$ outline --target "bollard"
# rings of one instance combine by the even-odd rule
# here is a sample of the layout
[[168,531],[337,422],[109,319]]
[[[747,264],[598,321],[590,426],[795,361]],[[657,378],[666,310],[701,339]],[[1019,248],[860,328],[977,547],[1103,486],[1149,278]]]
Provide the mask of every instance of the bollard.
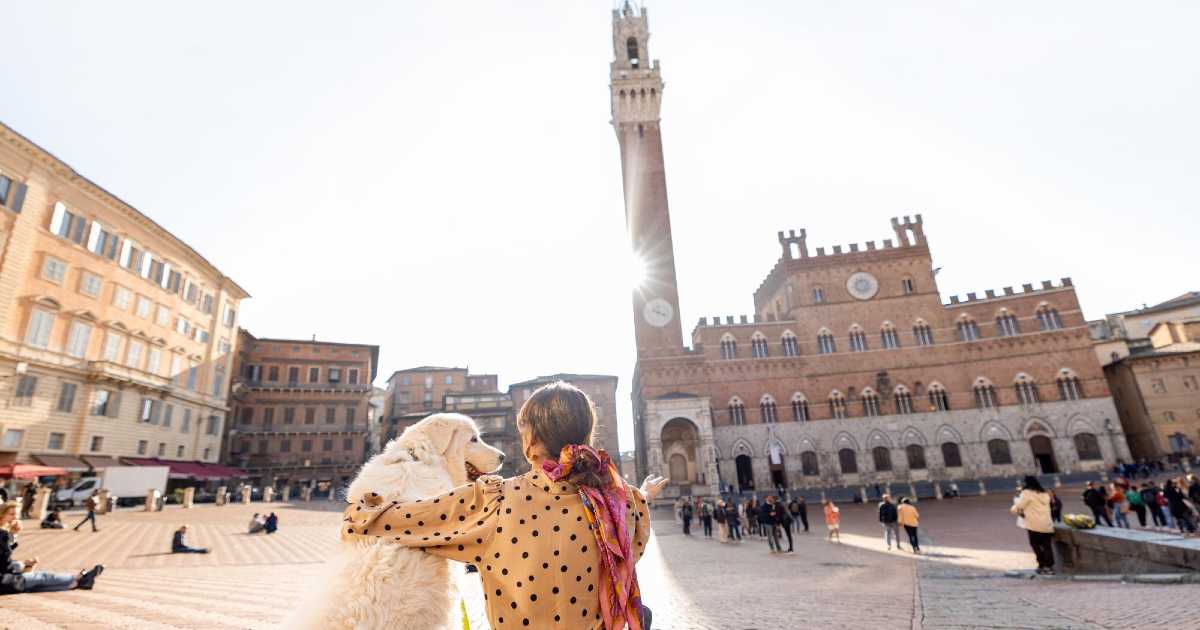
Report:
[[914,484],[909,483],[909,496],[913,502],[918,501],[917,493]]
[[860,494],[862,501],[864,504],[868,503],[868,497],[866,487],[863,485],[860,489]]
[[248,504],[251,502],[252,490],[251,486],[243,486],[241,489],[241,504]]
[[825,491],[823,489],[820,494],[820,500],[822,504],[827,500],[827,496]]
[[312,487],[305,487],[302,491],[302,497],[305,502],[311,502],[313,490]]
[[1054,480],[1054,487],[1057,488],[1061,488],[1063,484],[1062,483],[1061,476],[1057,475],[1055,475]]
[[160,491],[156,489],[151,489],[147,491],[144,503],[144,512],[152,512],[157,511],[158,505],[158,500],[161,495]]
[[935,499],[937,500],[941,500],[944,498],[942,489],[939,481],[935,481],[933,485],[934,489]]
[[101,489],[97,495],[98,501],[97,514],[106,514],[112,511],[113,506],[110,500],[110,492],[106,489]]
[[289,485],[285,485],[282,490],[281,495],[281,501],[285,502],[289,502],[291,498],[292,491],[292,487]]
[[193,507],[194,503],[195,487],[188,487],[183,490],[182,507],[184,509],[189,509]]
[[32,515],[40,521],[44,519],[48,510],[52,491],[49,487],[42,487],[37,490],[33,504]]
[[980,496],[986,496],[987,494],[987,490],[982,480],[978,481],[979,487],[979,491]]
[[227,498],[227,488],[224,486],[219,486],[216,493],[215,502],[216,505],[221,506],[225,505]]
[[275,489],[271,486],[266,486],[263,491],[263,502],[272,502],[274,499],[274,495]]

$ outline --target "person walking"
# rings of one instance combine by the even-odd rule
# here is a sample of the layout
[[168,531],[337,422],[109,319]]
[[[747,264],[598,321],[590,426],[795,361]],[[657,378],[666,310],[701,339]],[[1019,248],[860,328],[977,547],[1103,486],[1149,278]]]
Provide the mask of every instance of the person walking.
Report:
[[742,516],[739,511],[739,507],[736,502],[731,500],[725,507],[726,521],[729,531],[731,542],[741,542],[742,538]]
[[683,534],[689,536],[691,535],[691,525],[693,517],[693,508],[690,502],[685,502],[681,508],[680,515],[683,527]]
[[1098,488],[1095,482],[1089,481],[1086,485],[1086,489],[1082,496],[1083,501],[1092,511],[1096,524],[1099,525],[1103,521],[1109,528],[1114,526],[1108,515],[1107,502],[1107,498],[1104,492]]
[[1125,498],[1130,508],[1136,515],[1141,528],[1146,528],[1146,506],[1143,500],[1140,487],[1134,484],[1125,493]]
[[893,538],[898,550],[901,550],[897,507],[892,503],[892,497],[888,494],[884,494],[881,501],[878,505],[878,519],[881,524],[883,531],[883,535],[887,550],[891,550]]
[[37,558],[32,558],[22,561],[14,560],[13,551],[19,546],[16,537],[23,527],[18,519],[18,507],[15,501],[0,503],[0,594],[59,591],[74,589],[89,590],[93,588],[96,578],[104,571],[104,565],[95,565],[92,569],[75,574],[67,573],[53,573],[35,570],[39,562]]
[[782,501],[779,497],[775,497],[774,503],[775,507],[777,520],[779,521],[779,527],[786,536],[789,546],[787,553],[794,553],[794,547],[792,530],[793,526],[793,520],[789,508]]
[[831,543],[836,539],[840,544],[840,510],[831,500],[827,499],[823,503],[824,518],[828,529],[828,539]]
[[806,500],[802,495],[792,502],[791,510],[794,520],[798,521],[797,531],[802,524],[804,533],[809,533],[809,525]]
[[84,504],[87,512],[85,516],[72,530],[77,532],[83,524],[90,522],[93,533],[98,532],[96,521],[96,511],[98,510],[100,501],[98,491],[94,490]]
[[1062,518],[1063,504],[1061,500],[1053,490],[1049,490],[1048,493],[1050,497],[1050,512],[1051,518],[1054,523],[1062,523]]
[[1160,494],[1155,483],[1151,481],[1144,484],[1140,493],[1147,511],[1150,514],[1152,523],[1155,528],[1167,526],[1166,518],[1162,507],[1159,502]]
[[22,497],[21,513],[23,519],[27,519],[32,518],[33,505],[35,500],[38,487],[38,482],[35,480],[26,485],[24,493]]
[[1196,527],[1192,517],[1191,509],[1185,501],[1186,496],[1175,483],[1184,483],[1180,480],[1169,480],[1165,482],[1163,494],[1167,501],[1170,513],[1181,533],[1196,533]]
[[[491,628],[545,628],[560,626],[590,629],[643,628],[641,598],[635,564],[645,550],[651,532],[649,506],[667,480],[650,476],[640,490],[623,482],[608,454],[591,446],[596,421],[594,407],[584,391],[558,381],[538,389],[521,407],[516,421],[524,453],[533,469],[510,480],[489,474],[432,499],[386,504],[373,492],[345,510],[342,534],[346,539],[383,537],[390,543],[425,549],[430,554],[461,562],[478,562],[484,593],[502,592],[484,601]],[[447,532],[445,522],[454,522],[457,529]]]
[[1187,488],[1187,494],[1189,499],[1193,505],[1200,509],[1200,481],[1195,474],[1189,474],[1186,479],[1188,483]]
[[718,534],[718,539],[720,543],[724,544],[729,542],[729,527],[726,518],[726,504],[724,500],[719,500],[714,510],[713,517],[717,524]]
[[919,525],[919,513],[908,497],[903,497],[897,510],[897,519],[899,524],[903,526],[907,534],[910,544],[911,549],[914,554],[920,554],[919,535],[918,529]]
[[1010,512],[1022,518],[1023,525],[1027,532],[1029,542],[1038,563],[1037,574],[1050,575],[1054,574],[1053,535],[1054,528],[1050,514],[1050,505],[1051,495],[1041,485],[1035,476],[1030,475],[1025,477],[1022,491],[1016,503],[1010,508]]
[[764,534],[771,552],[782,552],[779,534],[780,521],[778,515],[780,507],[774,495],[768,495],[757,511],[759,528]]
[[1109,484],[1109,490],[1107,498],[1108,507],[1112,510],[1114,521],[1117,527],[1128,529],[1130,527],[1128,519],[1125,513],[1125,494],[1121,486],[1116,483]]
[[759,506],[756,498],[752,496],[745,506],[745,515],[747,522],[747,531],[749,535],[758,535],[759,531],[758,510]]
[[707,501],[703,501],[700,506],[700,519],[702,526],[704,538],[711,538],[713,533],[713,507],[711,503]]

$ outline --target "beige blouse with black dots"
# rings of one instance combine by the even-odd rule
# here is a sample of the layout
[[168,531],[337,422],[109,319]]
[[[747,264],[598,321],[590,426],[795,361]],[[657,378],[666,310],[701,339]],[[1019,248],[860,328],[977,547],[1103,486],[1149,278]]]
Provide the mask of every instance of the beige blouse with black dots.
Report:
[[[346,509],[343,537],[362,535],[390,537],[403,545],[426,548],[430,553],[478,566],[492,628],[553,627],[603,629],[599,601],[599,555],[575,485],[550,481],[544,472],[534,470],[518,477],[502,480],[491,475],[437,497],[412,502],[377,505],[379,497],[370,497]],[[635,561],[642,556],[651,531],[645,499],[639,490],[627,485],[628,503],[627,525]]]

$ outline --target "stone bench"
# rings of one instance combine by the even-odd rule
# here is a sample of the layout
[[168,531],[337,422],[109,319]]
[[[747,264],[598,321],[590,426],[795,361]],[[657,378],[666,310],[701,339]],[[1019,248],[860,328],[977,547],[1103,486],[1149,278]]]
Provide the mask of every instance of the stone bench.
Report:
[[1100,527],[1088,530],[1080,530],[1059,524],[1055,526],[1054,543],[1057,569],[1067,573],[1100,573],[1117,574],[1166,573],[1188,571],[1200,571],[1200,538],[1186,538],[1176,534],[1118,528]]

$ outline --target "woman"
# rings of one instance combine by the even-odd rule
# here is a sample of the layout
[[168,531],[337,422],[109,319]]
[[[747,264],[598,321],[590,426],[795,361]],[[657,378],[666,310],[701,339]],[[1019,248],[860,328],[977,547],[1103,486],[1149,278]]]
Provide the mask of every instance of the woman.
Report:
[[1016,504],[1011,507],[1010,512],[1022,517],[1029,541],[1038,563],[1037,574],[1053,575],[1054,558],[1052,546],[1054,529],[1050,514],[1050,496],[1034,476],[1026,476],[1021,493]]
[[18,546],[15,538],[21,529],[21,523],[17,519],[17,502],[6,502],[0,508],[0,594],[11,593],[54,591],[77,589],[91,590],[97,577],[104,569],[103,565],[97,565],[90,570],[74,574],[65,573],[59,574],[33,570],[39,561],[35,558],[19,562],[12,557],[13,550]]
[[1167,480],[1164,486],[1163,495],[1167,502],[1169,512],[1181,533],[1196,533],[1196,527],[1193,521],[1190,507],[1185,503],[1186,496],[1176,484],[1183,480]]
[[723,544],[729,542],[729,528],[726,515],[726,504],[724,500],[719,500],[714,511],[713,519],[717,522],[719,542]]
[[1125,493],[1121,485],[1117,483],[1110,483],[1107,500],[1113,513],[1115,526],[1121,528],[1131,528],[1126,513],[1127,509],[1125,504],[1126,498]]
[[480,570],[490,625],[495,628],[544,628],[559,624],[572,628],[649,630],[643,621],[635,564],[643,553],[650,534],[648,501],[653,500],[667,480],[656,477],[648,478],[640,491],[623,483],[607,453],[590,447],[596,422],[593,404],[581,390],[561,381],[539,388],[520,409],[517,419],[524,454],[533,469],[518,477],[503,480],[491,474],[433,499],[375,507],[362,502],[345,510],[346,534],[380,536],[454,560],[475,564]]
[[897,519],[899,524],[904,527],[910,542],[911,551],[915,554],[920,554],[919,537],[918,526],[919,528],[919,513],[908,497],[901,498],[900,504],[897,509]]
[[840,510],[831,500],[827,499],[823,502],[824,517],[829,532],[828,539],[831,543],[836,539],[840,544]]
[[1053,490],[1048,491],[1050,498],[1050,514],[1053,523],[1062,523],[1062,518],[1063,504],[1061,500]]

